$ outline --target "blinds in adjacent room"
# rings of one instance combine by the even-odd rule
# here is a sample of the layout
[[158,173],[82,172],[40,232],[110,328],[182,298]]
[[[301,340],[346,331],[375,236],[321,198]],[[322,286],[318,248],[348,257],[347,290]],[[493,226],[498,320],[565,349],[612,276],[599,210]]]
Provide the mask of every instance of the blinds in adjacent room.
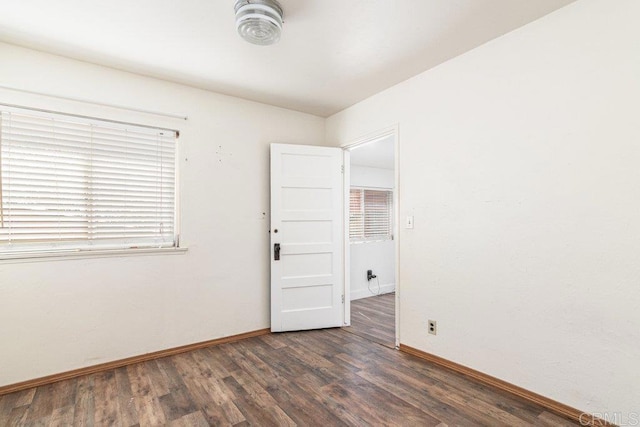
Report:
[[393,192],[389,190],[376,190],[357,188],[351,188],[350,193],[350,214],[349,233],[351,241],[374,240],[383,240],[392,238],[392,220]]
[[28,251],[111,249],[142,247],[171,247],[176,245],[176,132],[167,130],[161,130],[103,121],[0,107],[0,254]]

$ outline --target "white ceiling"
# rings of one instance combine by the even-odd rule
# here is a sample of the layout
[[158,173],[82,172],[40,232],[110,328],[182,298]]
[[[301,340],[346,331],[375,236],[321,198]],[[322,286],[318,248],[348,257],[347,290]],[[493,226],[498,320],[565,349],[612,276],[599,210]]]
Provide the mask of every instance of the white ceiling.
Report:
[[235,30],[233,0],[22,0],[3,2],[0,15],[0,40],[91,62],[322,116],[328,116],[395,84],[570,3],[575,0],[280,0],[286,16],[282,37],[278,44],[265,47],[252,45],[240,39]]
[[360,145],[350,150],[350,162],[352,166],[362,166],[387,169],[394,169],[394,160],[395,154],[394,143],[395,137],[391,135],[375,141]]

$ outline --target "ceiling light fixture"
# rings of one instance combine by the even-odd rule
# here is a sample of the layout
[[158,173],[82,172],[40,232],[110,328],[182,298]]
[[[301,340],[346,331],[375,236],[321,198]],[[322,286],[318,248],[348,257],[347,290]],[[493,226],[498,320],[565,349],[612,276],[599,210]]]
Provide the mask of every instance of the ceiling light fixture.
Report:
[[263,45],[270,45],[279,41],[283,22],[283,11],[281,6],[274,0],[237,0],[235,4],[236,26],[238,32],[241,37],[252,44]]

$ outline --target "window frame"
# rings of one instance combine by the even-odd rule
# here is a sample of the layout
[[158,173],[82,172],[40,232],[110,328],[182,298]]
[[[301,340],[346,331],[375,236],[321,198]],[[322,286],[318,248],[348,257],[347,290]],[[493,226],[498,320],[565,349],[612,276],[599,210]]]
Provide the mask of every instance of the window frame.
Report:
[[[395,191],[391,188],[370,187],[362,186],[351,186],[349,190],[349,201],[351,198],[351,193],[355,190],[361,192],[361,208],[363,225],[362,226],[362,235],[354,237],[352,235],[352,218],[351,203],[349,203],[349,231],[348,235],[350,244],[354,244],[380,242],[394,240],[394,211]],[[366,235],[366,215],[365,192],[367,191],[371,191],[387,193],[388,201],[388,233],[384,235]]]
[[[90,244],[91,239],[71,241],[69,245],[57,246],[45,240],[29,245],[19,246],[12,250],[8,250],[4,244],[0,244],[0,262],[12,260],[82,258],[139,255],[148,255],[158,253],[184,253],[187,249],[180,246],[180,176],[179,169],[180,147],[179,140],[181,131],[165,127],[148,125],[104,118],[62,112],[0,103],[0,112],[29,115],[47,119],[72,120],[79,124],[88,125],[111,126],[118,131],[123,131],[127,129],[141,129],[151,132],[172,132],[173,156],[172,163],[165,163],[173,165],[173,223],[172,242],[156,244],[144,243],[140,237],[124,237],[120,243],[109,244],[109,243]],[[3,192],[0,187],[0,209],[2,208]],[[92,170],[86,175],[89,179],[96,171]],[[2,179],[0,174],[0,186],[2,185]]]

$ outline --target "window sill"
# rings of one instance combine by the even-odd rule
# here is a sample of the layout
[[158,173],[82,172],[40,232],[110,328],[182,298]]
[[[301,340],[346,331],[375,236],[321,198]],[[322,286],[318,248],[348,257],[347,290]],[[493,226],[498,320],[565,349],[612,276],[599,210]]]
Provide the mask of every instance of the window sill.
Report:
[[355,245],[371,243],[380,243],[389,241],[393,241],[393,238],[380,238],[382,239],[362,240],[352,240],[351,239],[350,244],[355,244]]
[[157,255],[181,255],[187,252],[189,248],[148,248],[126,249],[62,251],[40,252],[8,254],[0,255],[0,263],[25,262],[47,261],[58,260],[97,258],[122,257]]

